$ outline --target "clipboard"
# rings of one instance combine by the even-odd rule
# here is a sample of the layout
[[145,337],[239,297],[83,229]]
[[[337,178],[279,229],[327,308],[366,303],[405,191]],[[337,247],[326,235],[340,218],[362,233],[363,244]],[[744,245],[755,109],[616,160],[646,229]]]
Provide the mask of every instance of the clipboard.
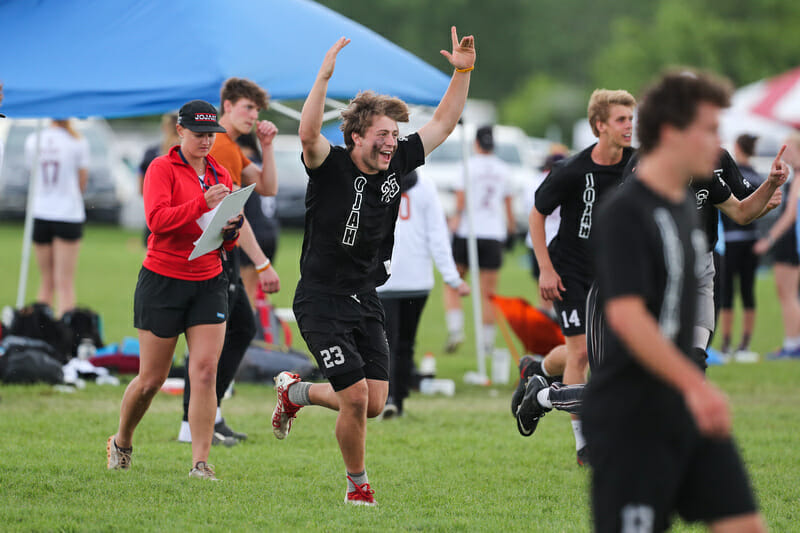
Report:
[[226,196],[216,208],[211,220],[198,240],[194,242],[194,248],[188,259],[190,261],[219,248],[223,242],[222,229],[228,222],[228,220],[238,215],[242,210],[247,200],[256,185],[251,183],[251,185],[233,192]]

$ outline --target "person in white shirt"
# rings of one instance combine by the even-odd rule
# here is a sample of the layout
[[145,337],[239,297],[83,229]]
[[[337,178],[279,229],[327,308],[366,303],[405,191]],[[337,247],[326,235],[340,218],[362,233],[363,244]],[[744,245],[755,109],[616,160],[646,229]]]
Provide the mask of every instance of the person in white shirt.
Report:
[[[74,129],[68,120],[53,120],[52,124],[38,135],[34,132],[25,141],[25,159],[27,168],[32,172],[34,164],[38,163],[38,185],[33,206],[34,225],[33,230],[34,249],[41,276],[37,300],[53,307],[54,297],[57,302],[55,309],[58,316],[75,307],[76,297],[74,280],[83,228],[86,216],[82,195],[88,185],[89,143]],[[35,162],[37,147],[39,143],[39,160]]]
[[417,329],[426,300],[434,284],[432,261],[440,272],[445,283],[460,296],[468,295],[470,290],[459,274],[453,259],[445,217],[434,184],[418,176],[415,171],[400,179],[401,199],[392,254],[391,276],[385,284],[376,288],[385,312],[385,327],[390,352],[389,393],[383,413],[384,419],[402,415],[404,400],[408,397],[411,386],[411,377],[414,366],[414,348]]
[[[489,298],[496,290],[498,272],[502,264],[504,246],[509,234],[515,230],[511,192],[508,187],[508,179],[511,172],[508,166],[493,153],[494,147],[492,126],[483,126],[476,131],[475,154],[468,161],[468,171],[475,236],[477,240],[480,288],[482,297],[482,320],[484,332],[483,336],[487,351],[492,352],[495,339],[495,319],[494,310]],[[450,228],[454,230],[453,253],[459,273],[463,277],[468,269],[467,244],[468,230],[467,219],[463,215],[466,205],[466,196],[463,189],[456,191],[456,214],[450,219]],[[448,339],[444,350],[449,353],[455,351],[464,339],[464,315],[458,295],[445,287],[445,304]]]

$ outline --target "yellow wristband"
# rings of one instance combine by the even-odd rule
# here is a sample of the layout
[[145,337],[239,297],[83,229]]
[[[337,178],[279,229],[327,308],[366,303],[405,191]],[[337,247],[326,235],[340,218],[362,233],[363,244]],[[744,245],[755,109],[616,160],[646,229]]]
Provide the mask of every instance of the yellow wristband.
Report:
[[455,71],[461,73],[466,73],[471,71],[474,69],[474,65],[467,68],[463,69],[456,68]]
[[265,262],[255,267],[257,273],[259,273],[263,272],[269,268],[271,264],[271,261],[267,258]]

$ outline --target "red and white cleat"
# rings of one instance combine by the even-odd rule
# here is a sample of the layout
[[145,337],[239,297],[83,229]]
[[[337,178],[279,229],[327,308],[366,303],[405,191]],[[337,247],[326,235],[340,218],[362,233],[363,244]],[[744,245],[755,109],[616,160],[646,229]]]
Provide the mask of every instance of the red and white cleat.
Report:
[[288,390],[291,385],[301,381],[301,378],[296,374],[285,371],[279,374],[274,378],[277,397],[277,403],[272,415],[273,434],[279,439],[285,439],[291,429],[292,421],[302,406],[292,403],[288,397]]
[[[377,503],[374,497],[375,491],[370,486],[368,482],[361,485],[353,483],[356,488],[352,491],[347,493],[344,502],[348,504],[371,506],[376,506]],[[352,482],[352,480],[348,475],[348,479]]]

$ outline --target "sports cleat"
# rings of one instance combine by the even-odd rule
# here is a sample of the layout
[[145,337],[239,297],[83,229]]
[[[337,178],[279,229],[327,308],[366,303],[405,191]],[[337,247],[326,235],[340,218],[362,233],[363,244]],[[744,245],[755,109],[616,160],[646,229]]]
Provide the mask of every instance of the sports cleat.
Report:
[[450,332],[448,336],[444,349],[445,353],[454,353],[464,341],[464,336],[463,332],[458,332],[454,333]]
[[516,416],[516,413],[519,406],[525,393],[525,387],[530,376],[536,373],[535,368],[540,368],[541,364],[535,360],[533,356],[529,355],[521,356],[518,366],[520,374],[520,378],[517,386],[512,395],[511,406],[512,416]]
[[296,416],[296,414],[302,406],[292,403],[288,397],[288,389],[292,384],[300,382],[301,378],[297,374],[293,374],[284,370],[274,378],[277,397],[277,403],[272,415],[273,434],[280,440],[285,439],[291,429],[292,421]]
[[584,445],[581,449],[577,451],[576,456],[578,466],[590,466],[589,456],[588,451],[588,446]]
[[779,360],[800,359],[800,347],[792,350],[788,350],[784,348],[779,349],[779,350],[766,354],[765,359],[768,360]]
[[239,441],[233,437],[226,436],[214,430],[212,437],[212,446],[224,445],[226,447],[231,447],[237,445]]
[[539,375],[534,374],[529,379],[525,389],[525,393],[516,413],[517,426],[520,434],[527,437],[533,434],[538,424],[539,419],[546,414],[549,410],[540,406],[536,397],[539,391],[548,387],[546,379]]
[[212,481],[220,481],[215,475],[214,466],[207,463],[203,461],[199,461],[191,470],[189,473],[189,477],[192,478],[202,479]]
[[238,441],[243,441],[247,439],[247,434],[239,432],[234,431],[226,424],[224,419],[220,420],[222,421],[215,423],[214,429],[215,433],[218,433],[226,437],[230,437]]
[[[347,504],[370,506],[376,506],[377,503],[374,497],[375,491],[371,488],[369,483],[365,483],[361,485],[353,483],[355,487],[353,491],[347,492],[344,501]],[[347,476],[350,481],[352,482],[351,476]]]
[[119,448],[116,444],[114,434],[107,439],[107,468],[110,470],[129,470],[132,462],[132,447],[127,449]]

